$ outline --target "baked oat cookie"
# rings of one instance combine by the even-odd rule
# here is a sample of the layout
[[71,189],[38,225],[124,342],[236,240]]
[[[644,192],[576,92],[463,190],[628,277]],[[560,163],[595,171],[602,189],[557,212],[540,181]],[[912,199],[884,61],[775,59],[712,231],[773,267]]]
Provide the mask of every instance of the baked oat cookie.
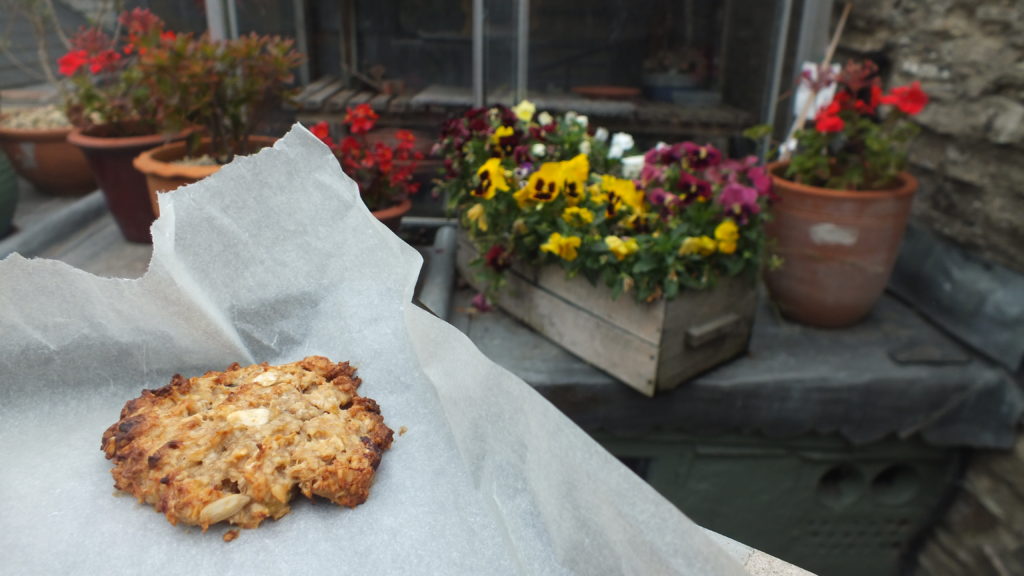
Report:
[[165,514],[172,525],[181,522],[206,528],[222,520],[246,528],[255,528],[267,517],[278,519],[290,511],[288,504],[296,489],[309,498],[318,495],[339,505],[355,507],[366,500],[383,451],[390,447],[394,433],[385,424],[376,403],[355,393],[360,383],[349,363],[334,363],[324,357],[310,356],[299,362],[277,366],[263,364],[240,367],[236,363],[223,372],[208,372],[204,376],[186,379],[176,374],[168,385],[155,390],[144,390],[141,396],[126,403],[119,421],[105,431],[101,448],[114,463],[112,474],[117,488],[131,494]]

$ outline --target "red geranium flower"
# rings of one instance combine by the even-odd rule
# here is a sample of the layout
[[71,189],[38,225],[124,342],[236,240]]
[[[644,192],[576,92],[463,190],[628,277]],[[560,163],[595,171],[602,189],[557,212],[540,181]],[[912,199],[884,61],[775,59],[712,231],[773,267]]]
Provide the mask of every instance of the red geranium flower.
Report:
[[882,97],[881,102],[884,104],[894,105],[902,112],[909,115],[916,115],[926,106],[929,100],[928,96],[920,87],[919,81],[914,81],[911,85],[894,88],[890,95]]
[[830,133],[840,132],[844,129],[845,125],[844,121],[839,116],[832,116],[822,115],[817,118],[816,123],[816,128],[819,132]]
[[91,58],[89,62],[91,74],[98,74],[104,71],[111,69],[116,62],[121,59],[121,54],[113,50],[104,50]]
[[353,108],[351,107],[347,108],[346,115],[344,121],[349,127],[350,132],[354,134],[362,134],[370,131],[375,125],[378,116],[368,104],[360,104]]
[[845,126],[844,120],[838,115],[842,107],[844,102],[848,101],[837,97],[830,105],[819,113],[816,119],[816,128],[819,132],[830,133],[839,132],[843,130]]
[[333,149],[335,144],[330,135],[329,125],[325,120],[314,125],[309,128],[310,132],[325,144]]
[[58,59],[59,73],[65,76],[72,76],[83,66],[90,60],[86,51],[80,49],[71,51]]

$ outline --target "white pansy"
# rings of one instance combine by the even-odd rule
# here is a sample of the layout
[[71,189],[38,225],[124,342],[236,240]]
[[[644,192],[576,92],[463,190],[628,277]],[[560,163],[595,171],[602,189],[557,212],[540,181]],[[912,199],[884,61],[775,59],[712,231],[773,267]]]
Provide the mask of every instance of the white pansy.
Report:
[[542,157],[546,155],[546,146],[539,142],[532,145],[531,150],[531,154],[536,157]]
[[564,120],[566,124],[571,124],[575,122],[577,117],[577,113],[573,111],[568,111],[564,116]]
[[594,139],[600,142],[606,142],[609,137],[609,133],[607,129],[603,127],[600,127],[595,130]]
[[635,155],[622,158],[622,174],[624,179],[639,179],[644,163],[644,155]]
[[585,140],[579,146],[579,152],[585,155],[589,155],[591,151],[591,146],[590,142]]
[[589,118],[585,115],[580,115],[576,117],[576,121],[581,127],[586,128],[588,127],[589,122]]
[[553,117],[548,112],[544,111],[539,114],[537,118],[538,122],[541,126],[545,126],[550,125],[553,121]]
[[627,133],[620,132],[614,134],[611,138],[608,155],[609,158],[621,158],[623,154],[633,148],[635,144],[633,137]]

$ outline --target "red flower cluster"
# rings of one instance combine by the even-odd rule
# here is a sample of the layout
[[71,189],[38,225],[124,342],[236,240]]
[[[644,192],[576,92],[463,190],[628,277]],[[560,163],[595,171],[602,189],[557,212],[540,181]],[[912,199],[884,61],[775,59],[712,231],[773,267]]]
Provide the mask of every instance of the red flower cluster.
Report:
[[881,103],[894,106],[902,112],[909,115],[917,115],[927,104],[929,99],[926,93],[921,89],[919,81],[914,81],[911,85],[894,88],[890,94],[882,98]]
[[312,126],[310,132],[332,149],[346,172],[358,182],[365,201],[374,210],[386,207],[417,191],[420,183],[413,181],[413,174],[419,162],[423,157],[422,153],[414,151],[416,137],[408,130],[398,130],[394,133],[395,145],[391,146],[383,142],[370,142],[367,135],[375,126],[378,115],[367,105],[363,104],[346,110],[344,122],[350,133],[338,143],[331,137],[328,122],[321,122]]
[[379,117],[368,104],[361,104],[354,107],[349,107],[346,112],[344,123],[349,126],[350,133],[355,134],[364,134],[370,131],[375,125],[376,121]]
[[851,111],[860,116],[874,117],[880,104],[894,106],[905,115],[917,115],[928,102],[928,96],[920,87],[918,80],[907,86],[894,88],[890,94],[884,94],[876,78],[875,82],[855,92],[848,86],[841,86],[833,100],[829,105],[818,113],[816,120],[816,128],[819,132],[832,133],[843,131],[846,125],[840,113]]
[[147,36],[153,34],[164,40],[175,40],[175,32],[163,30],[164,22],[146,9],[136,8],[132,11],[122,13],[119,17],[119,23],[127,32],[127,40],[121,49],[117,50],[115,40],[97,27],[81,28],[77,34],[70,39],[72,50],[57,60],[59,73],[65,76],[72,76],[85,67],[94,75],[115,71],[123,55],[141,54],[145,53],[144,40]]

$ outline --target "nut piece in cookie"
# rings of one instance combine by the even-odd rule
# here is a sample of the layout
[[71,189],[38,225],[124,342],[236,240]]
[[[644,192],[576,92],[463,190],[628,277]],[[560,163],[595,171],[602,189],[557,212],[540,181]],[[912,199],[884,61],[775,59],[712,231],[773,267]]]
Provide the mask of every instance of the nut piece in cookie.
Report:
[[141,396],[126,403],[117,422],[105,430],[101,448],[114,463],[112,471],[116,487],[151,505],[173,524],[181,522],[206,528],[223,520],[245,528],[255,528],[267,517],[278,519],[290,511],[288,503],[297,490],[310,499],[315,495],[352,508],[366,500],[383,452],[390,447],[394,434],[385,424],[375,401],[357,395],[360,382],[349,363],[334,363],[324,357],[310,356],[298,362],[276,366],[261,364],[244,367],[234,364],[224,371],[187,379],[175,374],[168,385],[155,390],[144,390]]

